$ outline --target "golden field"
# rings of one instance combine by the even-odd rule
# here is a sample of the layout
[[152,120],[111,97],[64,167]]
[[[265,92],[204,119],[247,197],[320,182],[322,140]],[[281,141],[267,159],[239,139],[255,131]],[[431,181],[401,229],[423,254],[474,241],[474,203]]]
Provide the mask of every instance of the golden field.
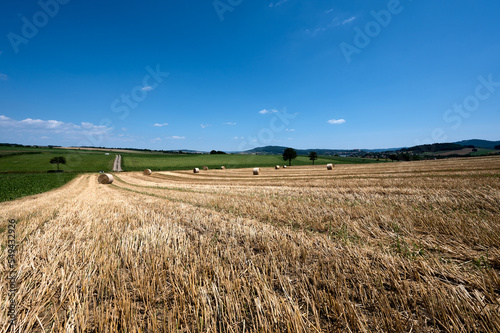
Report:
[[[475,158],[362,165],[338,165],[330,172],[324,166],[294,167],[278,170],[263,168],[260,176],[252,176],[252,169],[165,172],[154,172],[150,177],[137,172],[115,174],[113,185],[98,185],[96,175],[82,175],[57,190],[0,204],[1,244],[7,244],[7,225],[10,218],[17,219],[18,323],[19,332],[500,332],[500,157]],[[4,273],[0,285],[0,331],[7,331],[8,290]],[[7,272],[7,248],[3,245],[0,260],[2,272]]]

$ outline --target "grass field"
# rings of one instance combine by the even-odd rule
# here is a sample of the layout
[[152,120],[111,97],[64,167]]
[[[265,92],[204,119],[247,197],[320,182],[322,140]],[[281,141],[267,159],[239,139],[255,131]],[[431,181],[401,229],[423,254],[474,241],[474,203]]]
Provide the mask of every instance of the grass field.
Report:
[[106,156],[101,152],[86,152],[80,151],[76,152],[64,150],[54,151],[41,150],[38,154],[27,154],[8,156],[0,158],[0,173],[5,172],[46,172],[49,170],[56,170],[57,166],[49,163],[51,158],[57,156],[61,156],[65,157],[67,161],[66,165],[60,165],[60,169],[69,172],[97,172],[101,170],[108,171],[112,171],[112,166],[115,156],[114,154]]
[[[172,155],[151,154],[149,155],[141,154],[121,154],[123,158],[123,169],[126,171],[139,171],[147,168],[155,171],[164,170],[185,170],[192,169],[196,167],[201,168],[205,165],[211,169],[217,169],[224,165],[227,168],[272,167],[270,166],[289,164],[283,160],[281,156],[275,155],[240,155],[236,154],[232,155]],[[330,163],[343,164],[374,163],[375,160],[357,158],[325,157],[321,156],[314,164],[318,165]],[[308,157],[304,156],[299,156],[291,162],[293,166],[308,165],[312,164]]]
[[61,186],[65,184],[76,177],[78,174],[70,173],[66,173],[50,174],[46,173],[42,174],[26,173],[15,173],[1,174],[0,172],[0,181],[1,187],[0,194],[0,202],[12,200],[21,197],[45,192]]
[[[138,172],[119,173],[112,185],[98,185],[95,175],[81,175],[64,187],[41,195],[0,203],[0,225],[2,244],[7,244],[7,218],[17,218],[18,260],[18,323],[22,332],[65,331],[88,332],[145,331],[190,332],[500,332],[500,157],[354,165],[336,165],[332,172],[323,166],[301,166],[278,170],[264,167],[260,176],[251,176],[251,169],[209,170],[194,175],[190,170],[154,172],[150,177]],[[0,309],[0,331],[7,329],[7,310],[5,302]],[[7,252],[5,248],[0,254],[0,270],[7,271]],[[8,300],[6,288],[0,288],[0,299]],[[4,274],[0,285],[8,285]]]
[[[116,152],[110,151],[110,155],[104,155],[104,151],[51,148],[11,147],[0,146],[0,172],[45,172],[49,170],[55,170],[57,166],[49,164],[50,158],[57,156],[64,156],[67,161],[67,165],[61,165],[61,169],[67,172],[97,172],[101,170],[108,172],[112,170],[112,164],[117,153],[121,154],[123,158],[123,170],[128,171],[139,171],[148,168],[155,171],[164,170],[184,170],[206,166],[210,168],[219,168],[223,165],[229,168],[260,167],[269,167],[277,164],[282,165],[287,164],[280,156],[270,155],[190,155],[165,154],[153,152]],[[320,157],[314,164],[324,164],[328,163],[343,164],[372,163],[377,161],[369,159],[332,157]],[[305,156],[298,156],[291,165],[310,165],[313,163]]]

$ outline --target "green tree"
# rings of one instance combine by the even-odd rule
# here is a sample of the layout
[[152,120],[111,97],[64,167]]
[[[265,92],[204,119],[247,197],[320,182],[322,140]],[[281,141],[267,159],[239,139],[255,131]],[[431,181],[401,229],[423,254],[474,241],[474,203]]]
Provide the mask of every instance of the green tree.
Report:
[[296,158],[297,156],[297,152],[292,148],[286,148],[283,153],[283,160],[288,161],[289,161],[289,165],[291,166],[291,160]]
[[61,156],[59,157],[53,157],[50,161],[51,164],[57,164],[57,168],[59,172],[60,171],[59,166],[61,164],[66,164],[66,160],[65,157]]
[[316,160],[318,159],[318,157],[317,153],[313,151],[314,152],[310,152],[309,157],[309,158],[312,162],[313,166],[315,161]]

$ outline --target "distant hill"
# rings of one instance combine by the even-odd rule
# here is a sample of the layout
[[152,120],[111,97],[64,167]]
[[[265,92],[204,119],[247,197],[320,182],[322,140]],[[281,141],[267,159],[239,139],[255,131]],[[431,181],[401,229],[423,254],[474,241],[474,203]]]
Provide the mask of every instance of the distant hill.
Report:
[[406,148],[408,147],[400,147],[398,148],[394,148],[376,149],[361,149],[362,151],[372,153],[379,153],[393,151],[398,151]]
[[265,146],[263,147],[258,147],[248,150],[240,152],[240,153],[247,154],[268,154],[272,155],[277,154],[282,154],[284,150],[285,149],[289,147],[277,146]]
[[[349,156],[363,154],[378,154],[386,152],[407,153],[417,154],[430,153],[457,151],[467,148],[475,148],[494,149],[495,145],[500,145],[500,141],[475,140],[467,140],[451,143],[438,143],[399,148],[375,149],[295,149],[299,155],[307,155],[314,150],[319,155],[330,156],[334,155]],[[277,155],[281,155],[287,147],[283,146],[264,146],[241,152],[234,152],[241,154]]]
[[[319,155],[336,155],[334,154],[342,155],[344,154],[349,155],[360,152],[360,150],[332,149],[296,149],[298,155],[307,155],[314,150]],[[263,147],[259,147],[249,150],[241,152],[241,154],[251,154],[274,155],[281,155],[287,147],[283,146],[267,146]]]
[[432,144],[420,145],[408,148],[401,149],[401,151],[408,152],[412,152],[415,154],[428,153],[432,153],[446,151],[453,151],[460,150],[467,147],[463,145],[458,144],[454,143],[436,143]]
[[495,146],[500,145],[500,141],[492,141],[476,139],[472,139],[470,140],[466,140],[455,142],[457,144],[465,146],[469,145],[473,145],[476,148],[495,149]]

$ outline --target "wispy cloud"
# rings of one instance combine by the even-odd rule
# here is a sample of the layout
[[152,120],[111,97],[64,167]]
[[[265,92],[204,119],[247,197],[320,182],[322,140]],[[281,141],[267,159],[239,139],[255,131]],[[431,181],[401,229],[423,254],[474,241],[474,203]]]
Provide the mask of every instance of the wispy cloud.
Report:
[[6,74],[0,73],[0,80],[7,80],[8,78],[8,76]]
[[353,16],[349,18],[344,20],[342,23],[342,25],[344,25],[350,23],[356,19],[356,18],[357,17]]
[[160,138],[156,138],[151,140],[153,143],[157,143],[162,141],[162,139]]
[[262,110],[257,113],[262,114],[276,113],[279,111],[275,109],[273,109],[269,110],[265,109]]
[[289,132],[293,132],[296,130],[294,129],[285,129],[285,131]]
[[238,136],[234,137],[235,140],[244,139],[243,135],[242,137],[236,137]]
[[[317,28],[311,29],[306,29],[305,32],[313,36],[316,36],[320,34],[335,28],[346,25],[352,22],[357,18],[356,16],[352,16],[346,19],[342,18],[341,16],[337,16],[332,19],[328,22],[318,24]],[[328,11],[325,13],[329,13],[334,10],[330,10],[332,11]]]
[[336,125],[343,124],[347,121],[343,119],[332,119],[327,121],[330,125],[331,124]]
[[284,4],[290,0],[281,0],[276,2],[271,2],[269,5],[270,8],[277,7]]
[[211,124],[200,124],[201,127],[204,128],[212,126]]
[[232,122],[225,122],[222,124],[227,125],[236,125],[236,123]]
[[95,125],[88,122],[83,122],[78,125],[55,120],[47,120],[27,118],[23,120],[16,120],[0,114],[0,128],[3,128],[2,132],[8,131],[26,134],[36,134],[42,136],[48,136],[52,134],[56,134],[63,139],[85,136],[108,135],[113,129],[110,127],[99,125]]
[[140,89],[143,91],[150,91],[154,89],[153,87],[149,86],[145,86]]
[[167,137],[167,139],[179,140],[183,140],[187,137],[183,136],[169,136],[171,137]]
[[156,123],[152,126],[157,127],[161,127],[168,126],[168,123]]

